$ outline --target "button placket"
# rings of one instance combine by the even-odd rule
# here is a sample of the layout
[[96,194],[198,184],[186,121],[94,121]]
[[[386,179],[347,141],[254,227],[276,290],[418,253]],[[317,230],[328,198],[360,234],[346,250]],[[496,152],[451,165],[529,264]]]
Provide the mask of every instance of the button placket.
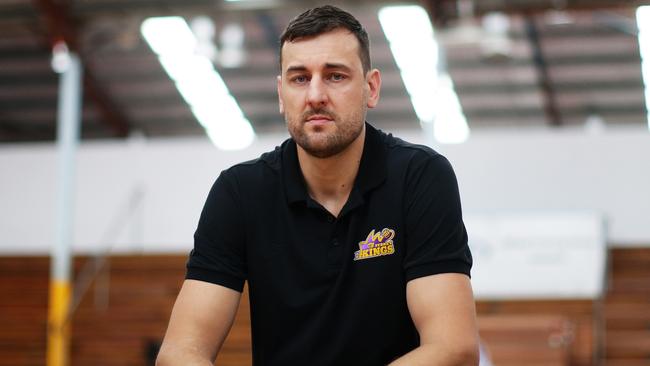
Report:
[[330,265],[338,267],[342,262],[342,248],[341,243],[339,239],[339,230],[340,220],[338,220],[330,214],[330,218],[332,218],[331,235],[329,253],[329,261]]

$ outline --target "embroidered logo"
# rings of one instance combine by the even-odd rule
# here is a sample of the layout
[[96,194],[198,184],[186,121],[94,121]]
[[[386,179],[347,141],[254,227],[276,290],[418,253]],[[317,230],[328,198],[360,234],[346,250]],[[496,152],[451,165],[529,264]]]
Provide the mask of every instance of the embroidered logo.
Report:
[[365,240],[359,242],[359,250],[354,252],[354,259],[355,261],[393,254],[395,251],[393,241],[395,235],[395,231],[389,228],[385,228],[376,234],[374,229],[370,232]]

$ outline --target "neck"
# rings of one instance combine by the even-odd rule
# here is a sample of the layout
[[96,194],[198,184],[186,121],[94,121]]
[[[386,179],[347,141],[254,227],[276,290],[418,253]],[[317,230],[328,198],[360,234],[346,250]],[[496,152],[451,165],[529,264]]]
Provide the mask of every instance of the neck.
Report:
[[317,158],[309,154],[299,146],[297,148],[299,163],[302,172],[306,182],[308,192],[311,197],[318,202],[334,216],[338,216],[349,196],[355,179],[357,175],[364,145],[366,129],[364,128],[360,135],[343,151],[333,156],[326,158]]

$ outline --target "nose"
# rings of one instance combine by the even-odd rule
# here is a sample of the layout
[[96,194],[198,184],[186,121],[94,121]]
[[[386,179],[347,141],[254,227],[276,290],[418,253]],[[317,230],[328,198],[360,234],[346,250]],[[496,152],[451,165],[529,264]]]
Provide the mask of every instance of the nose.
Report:
[[324,106],[328,103],[328,98],[325,84],[322,79],[314,76],[310,81],[307,96],[307,102],[311,107],[315,109],[320,108]]

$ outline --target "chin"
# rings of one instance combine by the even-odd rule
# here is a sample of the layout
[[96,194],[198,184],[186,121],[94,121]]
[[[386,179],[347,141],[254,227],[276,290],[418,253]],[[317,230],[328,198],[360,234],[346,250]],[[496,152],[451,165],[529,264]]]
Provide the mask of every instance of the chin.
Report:
[[323,133],[329,131],[335,130],[336,126],[335,122],[327,122],[329,123],[317,124],[309,123],[305,123],[303,129],[305,133]]

